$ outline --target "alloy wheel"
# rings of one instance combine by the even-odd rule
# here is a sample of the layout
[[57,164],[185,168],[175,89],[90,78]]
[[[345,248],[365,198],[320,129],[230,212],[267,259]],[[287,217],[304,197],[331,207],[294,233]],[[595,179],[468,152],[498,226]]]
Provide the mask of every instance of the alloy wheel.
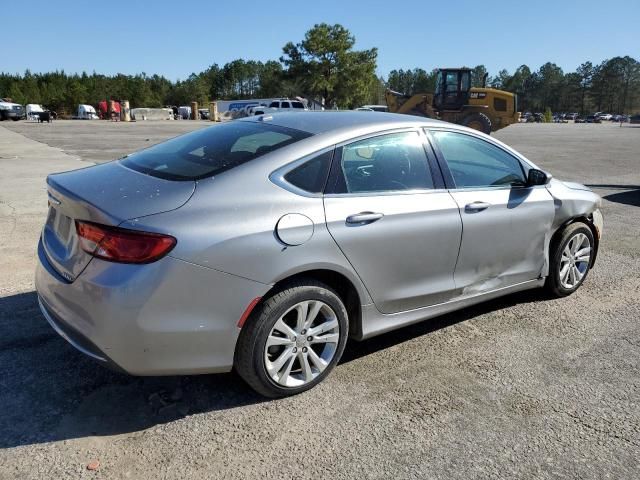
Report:
[[578,233],[570,238],[563,251],[560,263],[559,279],[562,287],[569,290],[573,289],[581,282],[588,270],[591,258],[591,244],[589,238],[583,233]]
[[269,377],[279,385],[287,387],[299,387],[312,381],[324,371],[331,362],[336,352],[340,337],[339,323],[336,314],[328,304],[317,300],[310,300],[297,303],[290,308],[276,321],[267,338],[264,351],[264,359],[266,371]]

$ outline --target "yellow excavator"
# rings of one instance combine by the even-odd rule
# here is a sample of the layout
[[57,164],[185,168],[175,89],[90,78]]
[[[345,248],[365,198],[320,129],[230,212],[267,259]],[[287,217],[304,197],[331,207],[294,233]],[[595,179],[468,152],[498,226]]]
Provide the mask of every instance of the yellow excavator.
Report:
[[486,87],[486,74],[483,79],[483,87],[471,87],[471,68],[447,68],[437,70],[435,93],[422,93],[411,95],[407,95],[387,89],[385,95],[389,112],[409,114],[434,118],[463,125],[483,132],[487,134],[518,122],[521,114],[517,110],[517,96],[513,93]]

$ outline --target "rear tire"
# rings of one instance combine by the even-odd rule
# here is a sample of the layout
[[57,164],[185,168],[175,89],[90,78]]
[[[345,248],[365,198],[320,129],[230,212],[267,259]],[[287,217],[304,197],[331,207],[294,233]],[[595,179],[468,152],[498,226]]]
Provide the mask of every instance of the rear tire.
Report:
[[312,388],[326,378],[342,356],[348,335],[348,314],[340,297],[328,286],[311,278],[286,285],[267,299],[255,309],[241,331],[235,354],[235,369],[250,387],[265,397],[276,398],[297,394]]
[[581,222],[576,222],[566,227],[554,241],[550,249],[550,271],[545,283],[545,288],[550,295],[557,298],[568,296],[577,290],[582,284],[586,278],[590,269],[595,251],[595,243],[592,231],[589,226]]
[[491,133],[492,124],[489,117],[483,113],[479,112],[474,112],[466,116],[461,120],[460,124],[467,127],[480,131],[488,135]]

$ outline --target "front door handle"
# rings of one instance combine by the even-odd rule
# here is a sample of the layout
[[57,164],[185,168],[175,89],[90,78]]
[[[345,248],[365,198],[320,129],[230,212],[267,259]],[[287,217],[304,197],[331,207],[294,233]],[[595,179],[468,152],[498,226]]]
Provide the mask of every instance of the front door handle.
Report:
[[468,212],[479,212],[484,210],[490,207],[491,205],[490,203],[478,201],[477,201],[470,203],[465,206],[465,211]]
[[380,219],[384,216],[382,213],[366,212],[362,212],[360,213],[351,215],[346,218],[346,223],[352,225],[366,225],[374,222]]

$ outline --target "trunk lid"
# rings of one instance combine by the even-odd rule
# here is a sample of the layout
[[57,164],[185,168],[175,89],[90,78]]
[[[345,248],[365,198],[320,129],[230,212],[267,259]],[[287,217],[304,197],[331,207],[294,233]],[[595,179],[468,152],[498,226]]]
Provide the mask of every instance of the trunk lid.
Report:
[[66,280],[73,282],[93,257],[82,250],[79,245],[75,225],[75,220],[80,220],[115,226],[127,220],[177,209],[186,203],[195,191],[195,181],[171,181],[154,177],[128,169],[116,161],[68,172],[48,176],[47,181],[49,211],[42,235],[42,241],[47,257],[52,265]]

